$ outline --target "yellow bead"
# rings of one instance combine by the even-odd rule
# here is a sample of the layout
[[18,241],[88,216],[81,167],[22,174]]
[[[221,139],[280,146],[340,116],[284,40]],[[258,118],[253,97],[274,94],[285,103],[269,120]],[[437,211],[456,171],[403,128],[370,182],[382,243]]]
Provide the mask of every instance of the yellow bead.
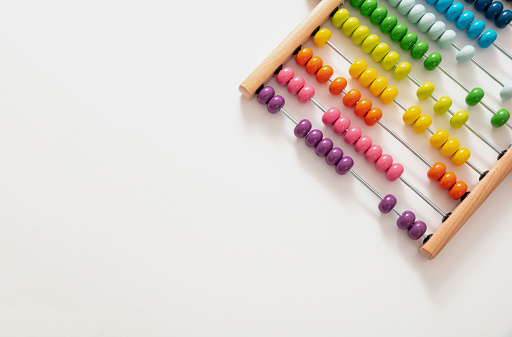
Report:
[[350,15],[349,11],[347,9],[343,8],[343,9],[338,10],[333,16],[331,21],[334,26],[338,28],[342,27],[342,26],[349,17]]
[[469,158],[471,154],[469,149],[468,149],[464,147],[460,147],[456,152],[451,158],[452,163],[457,166],[460,166],[464,164]]
[[361,59],[357,59],[350,67],[349,69],[349,73],[352,78],[358,78],[367,68],[367,64],[365,60]]
[[464,110],[461,110],[454,114],[450,120],[450,124],[452,128],[456,129],[460,128],[468,121],[469,117],[469,116],[468,112]]
[[394,86],[387,86],[380,95],[379,98],[381,102],[382,103],[387,105],[388,104],[392,103],[397,96],[398,94],[398,89]]
[[329,29],[323,28],[317,32],[313,38],[313,43],[318,47],[324,46],[326,43],[331,37],[331,33]]
[[359,26],[353,33],[351,37],[353,43],[357,45],[359,45],[369,36],[370,32],[369,28],[366,26]]
[[368,54],[372,52],[375,47],[379,44],[380,40],[378,36],[374,34],[371,34],[362,42],[361,47],[363,51],[364,52]]
[[446,96],[442,96],[434,105],[433,109],[436,114],[441,115],[447,112],[450,108],[452,104],[452,101],[450,97]]
[[385,56],[389,53],[390,49],[389,45],[386,43],[379,43],[373,50],[370,55],[373,60],[380,63]]
[[450,157],[451,156],[458,150],[460,146],[460,142],[455,138],[449,138],[443,145],[440,149],[442,155],[446,157]]
[[386,70],[390,70],[399,62],[400,58],[399,54],[398,53],[394,51],[390,51],[382,60],[381,62],[381,66]]
[[351,17],[345,21],[341,28],[342,33],[346,36],[351,36],[354,31],[358,28],[360,24],[358,19],[354,17]]
[[379,96],[388,85],[388,81],[385,77],[381,76],[378,76],[372,83],[369,88],[371,94],[375,96]]
[[377,71],[373,68],[366,68],[368,69],[364,70],[362,74],[360,75],[359,80],[360,85],[367,87],[377,78]]
[[413,130],[417,133],[422,133],[426,131],[430,126],[432,123],[432,118],[428,115],[422,115],[414,122],[413,126]]
[[418,89],[416,94],[419,100],[425,100],[430,97],[433,92],[434,92],[435,88],[434,84],[431,82],[424,82]]
[[430,141],[431,146],[435,148],[439,148],[444,145],[444,143],[448,140],[449,136],[449,132],[443,129],[439,129],[431,136]]
[[410,125],[414,123],[420,117],[421,113],[421,109],[417,106],[411,106],[404,112],[403,116],[403,120],[405,123]]
[[402,63],[398,64],[393,73],[394,78],[397,80],[401,80],[405,79],[410,72],[412,68],[409,62],[400,62]]

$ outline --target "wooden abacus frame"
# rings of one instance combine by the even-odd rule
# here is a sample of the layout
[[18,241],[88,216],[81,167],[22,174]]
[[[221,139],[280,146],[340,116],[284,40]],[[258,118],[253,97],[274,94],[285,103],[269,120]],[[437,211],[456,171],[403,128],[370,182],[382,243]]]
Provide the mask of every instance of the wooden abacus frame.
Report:
[[[419,248],[420,253],[430,260],[435,258],[447,244],[499,185],[512,170],[512,151],[506,151],[504,155],[493,164],[485,176],[476,183],[466,198],[455,207],[448,218],[435,229],[431,238]],[[242,83],[239,88],[242,94],[248,99],[252,99],[259,88],[266,83],[273,77],[276,70],[290,59],[296,49],[310,39],[313,32],[325,22],[333,11],[345,1],[337,0],[322,0],[310,13],[271,53]]]

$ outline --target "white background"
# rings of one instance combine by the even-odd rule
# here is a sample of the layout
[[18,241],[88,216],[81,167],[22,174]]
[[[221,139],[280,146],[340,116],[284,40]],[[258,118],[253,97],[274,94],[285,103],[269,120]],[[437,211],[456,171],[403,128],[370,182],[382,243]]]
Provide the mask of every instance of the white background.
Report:
[[[381,215],[377,209],[378,200],[351,176],[340,176],[293,136],[293,124],[282,115],[268,115],[264,106],[241,97],[237,86],[314,7],[317,1],[195,1],[90,1],[85,3],[53,0],[5,2],[0,13],[0,231],[0,336],[512,336],[512,302],[510,178],[502,184],[435,261],[428,261],[417,252],[421,242],[413,242],[395,226],[395,214]],[[457,204],[424,177],[428,168],[377,126],[363,130],[407,168],[405,176],[447,212]],[[395,193],[400,211],[411,209],[434,231],[441,217],[401,183],[389,183],[357,154],[354,169],[383,194]],[[456,66],[454,48],[443,52],[443,65],[470,86],[483,85],[489,106],[512,106],[498,98],[499,87],[472,64]],[[428,145],[428,134],[417,135],[400,120],[402,112],[396,105],[385,106],[383,120],[432,161],[450,162]],[[448,127],[448,116],[434,116],[434,129],[445,127],[473,151],[471,161],[484,170],[494,162],[495,154],[464,129],[454,131]],[[464,92],[438,71],[427,73],[416,60],[412,72],[420,81],[433,80],[438,96],[449,94],[454,99],[454,109],[465,109]],[[287,110],[297,118],[309,118],[350,155],[354,151],[321,123],[321,113],[312,104],[300,105],[273,81],[269,82],[287,99]],[[512,134],[508,129],[493,130],[488,121],[491,114],[481,107],[470,108],[470,123],[503,149],[511,142]],[[493,48],[478,52],[476,58],[503,80],[512,80],[511,62]],[[433,101],[418,102],[411,82],[398,83],[375,63],[368,62],[400,89],[399,99],[407,106],[418,104],[430,115]],[[348,76],[348,64],[326,47],[309,46],[335,69],[335,76]],[[325,85],[320,85],[292,62],[288,64],[317,88],[317,99],[326,106],[340,105],[340,97],[330,98]],[[353,58],[369,57],[334,28],[332,40]],[[448,165],[472,187],[478,176],[469,168]],[[512,51],[511,27],[499,32],[498,42]],[[347,4],[347,8],[375,33],[379,30]],[[358,88],[378,106],[383,106],[353,79],[348,86]],[[407,61],[411,58],[387,37],[381,37]],[[357,125],[362,125],[349,109],[341,109]],[[471,42],[461,34],[457,41],[461,45]],[[428,40],[432,52],[439,48]]]

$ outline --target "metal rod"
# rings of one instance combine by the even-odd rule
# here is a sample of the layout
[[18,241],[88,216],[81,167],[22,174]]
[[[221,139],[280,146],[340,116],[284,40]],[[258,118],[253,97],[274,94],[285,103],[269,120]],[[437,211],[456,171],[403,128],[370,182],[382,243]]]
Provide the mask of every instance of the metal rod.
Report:
[[492,45],[494,46],[507,57],[511,60],[512,60],[512,56],[505,50],[500,46],[494,42]]
[[296,125],[298,125],[298,121],[292,116],[283,108],[281,108],[280,111],[287,117]]
[[446,215],[440,208],[427,197],[422,193],[413,186],[415,185],[413,185],[402,176],[400,176],[399,179],[410,188],[428,204],[435,210],[443,217],[447,216]]
[[[500,85],[503,87],[504,86],[506,86],[500,80],[493,75],[477,61],[473,58],[471,58],[471,61],[478,67],[483,71],[490,77]],[[455,49],[459,51],[461,50],[460,46],[458,46],[455,42],[451,44]]]

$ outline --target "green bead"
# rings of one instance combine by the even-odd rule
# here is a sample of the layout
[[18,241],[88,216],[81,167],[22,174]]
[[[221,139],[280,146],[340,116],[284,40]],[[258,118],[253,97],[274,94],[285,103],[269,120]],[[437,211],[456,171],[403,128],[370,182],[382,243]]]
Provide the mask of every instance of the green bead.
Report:
[[388,33],[396,26],[398,21],[396,17],[393,15],[388,15],[387,17],[383,19],[383,20],[380,24],[380,31],[383,33]]
[[473,89],[472,89],[470,93],[466,96],[465,100],[466,104],[470,106],[474,106],[480,102],[483,98],[484,96],[484,92],[482,88],[477,87]]
[[387,15],[388,12],[386,8],[382,6],[379,6],[371,13],[370,18],[370,22],[374,25],[379,25],[384,19]]
[[397,24],[391,31],[390,34],[390,38],[393,42],[397,42],[401,40],[407,33],[408,32],[408,28],[405,24],[399,23],[401,24]]
[[442,55],[436,52],[434,52],[430,54],[424,62],[424,68],[429,71],[431,71],[435,69],[441,62],[442,60]]
[[353,8],[357,8],[356,9],[360,7],[365,0],[350,0],[350,4]]
[[400,48],[405,51],[410,50],[416,43],[418,39],[418,38],[417,34],[413,32],[408,32],[400,41]]
[[468,121],[469,117],[469,116],[468,112],[464,110],[461,110],[454,114],[450,120],[450,124],[452,128],[456,129],[460,128]]
[[369,17],[372,13],[377,7],[378,5],[377,0],[365,0],[362,4],[360,8],[360,12],[362,16],[367,17]]
[[510,114],[508,110],[504,109],[499,109],[496,114],[492,116],[491,121],[492,126],[496,127],[500,127],[504,125],[509,120],[510,116]]
[[428,43],[424,41],[418,41],[413,47],[410,52],[411,57],[416,60],[419,59],[428,51],[429,47]]

